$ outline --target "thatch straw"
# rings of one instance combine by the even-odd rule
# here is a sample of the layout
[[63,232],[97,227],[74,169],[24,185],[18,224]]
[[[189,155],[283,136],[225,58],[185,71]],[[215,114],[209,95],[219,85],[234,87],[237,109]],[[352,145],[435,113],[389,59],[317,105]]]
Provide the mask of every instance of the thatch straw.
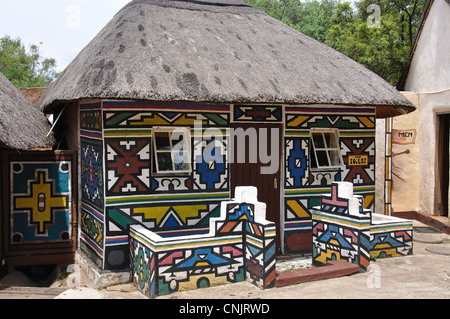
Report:
[[37,148],[48,148],[53,146],[54,142],[53,135],[47,136],[50,129],[50,125],[42,112],[36,107],[0,72],[0,147],[5,148],[19,150],[29,150]]

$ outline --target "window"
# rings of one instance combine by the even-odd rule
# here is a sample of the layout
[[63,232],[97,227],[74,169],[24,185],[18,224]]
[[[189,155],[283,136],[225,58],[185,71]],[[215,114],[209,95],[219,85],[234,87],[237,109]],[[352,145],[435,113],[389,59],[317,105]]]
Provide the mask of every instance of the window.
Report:
[[343,163],[341,154],[341,150],[339,144],[338,131],[333,129],[328,130],[324,129],[320,130],[312,129],[311,132],[311,144],[312,144],[310,160],[311,166],[312,169],[333,168],[339,168]]
[[191,172],[190,137],[190,133],[188,128],[179,128],[157,127],[152,130],[153,143],[155,159],[154,172],[158,174],[176,173],[180,173],[182,174]]

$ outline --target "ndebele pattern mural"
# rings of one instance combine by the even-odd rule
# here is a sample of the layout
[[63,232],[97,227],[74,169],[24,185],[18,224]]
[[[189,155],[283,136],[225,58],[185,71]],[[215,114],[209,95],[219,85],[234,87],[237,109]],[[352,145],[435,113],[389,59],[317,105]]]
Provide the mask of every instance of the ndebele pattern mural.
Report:
[[5,196],[5,213],[2,222],[4,226],[5,254],[11,267],[17,265],[48,263],[72,263],[74,259],[73,255],[76,248],[77,225],[76,182],[76,153],[69,151],[32,151],[19,153],[12,151],[3,151],[3,162],[7,168],[3,181]]
[[[284,253],[310,253],[312,245],[312,223],[311,210],[320,200],[320,194],[327,192],[333,181],[347,181],[355,184],[355,192],[363,196],[364,208],[373,209],[374,202],[375,142],[375,109],[364,107],[304,107],[265,105],[238,105],[109,101],[100,101],[95,103],[80,104],[81,178],[82,203],[81,238],[80,246],[101,269],[126,269],[130,267],[128,248],[128,226],[137,224],[158,233],[173,236],[208,233],[210,219],[219,216],[221,201],[231,199],[230,164],[240,160],[243,153],[255,147],[254,157],[265,158],[261,173],[283,170],[284,181],[275,181],[274,191],[280,192],[281,204],[275,207],[277,216],[272,219],[280,230],[277,236],[284,239],[281,244]],[[268,131],[246,129],[241,132],[245,135],[243,139],[233,127],[234,123],[267,123],[274,139],[284,136],[283,145],[270,151],[261,147],[261,141]],[[246,143],[245,137],[251,140],[256,133],[254,142]]]

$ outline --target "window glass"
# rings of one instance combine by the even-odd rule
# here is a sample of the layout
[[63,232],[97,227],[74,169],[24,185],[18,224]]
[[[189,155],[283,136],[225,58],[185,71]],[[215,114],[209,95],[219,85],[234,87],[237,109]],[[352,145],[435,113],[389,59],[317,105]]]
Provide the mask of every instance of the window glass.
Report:
[[323,139],[323,135],[320,133],[318,134],[313,134],[314,146],[317,148],[323,148],[325,147]]
[[155,158],[154,173],[165,173],[163,174],[172,173],[187,173],[191,172],[190,151],[190,134],[188,128],[153,128],[153,134]]
[[342,161],[341,152],[339,145],[338,130],[314,130],[311,132],[312,146],[310,152],[310,162],[311,168],[315,169],[332,168],[336,168],[342,165]]
[[173,167],[173,165],[172,161],[171,154],[170,152],[161,152],[157,154],[158,170],[161,171],[172,171]]
[[170,152],[170,136],[169,132],[157,132],[155,133],[155,137],[156,149],[159,150],[169,150]]

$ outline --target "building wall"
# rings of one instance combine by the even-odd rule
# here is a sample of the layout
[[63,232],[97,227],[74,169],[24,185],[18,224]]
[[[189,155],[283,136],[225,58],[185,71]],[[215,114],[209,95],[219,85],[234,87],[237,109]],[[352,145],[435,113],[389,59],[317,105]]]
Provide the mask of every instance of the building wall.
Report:
[[450,49],[450,32],[448,16],[450,15],[450,4],[443,0],[435,0],[431,8],[415,50],[406,82],[404,95],[410,99],[417,107],[417,111],[394,119],[393,129],[406,130],[416,129],[416,141],[414,145],[399,145],[393,144],[393,151],[398,154],[409,148],[411,152],[408,154],[395,156],[393,160],[393,172],[397,171],[400,178],[394,175],[393,206],[394,211],[416,210],[433,215],[438,215],[436,197],[437,177],[436,173],[437,139],[437,117],[441,114],[450,114],[450,57],[448,53]]
[[[314,108],[296,107],[286,107],[285,136],[285,156],[286,160],[285,169],[284,202],[284,253],[311,253],[312,241],[311,229],[312,225],[311,208],[320,205],[320,195],[329,192],[331,183],[335,181],[346,181],[354,183],[354,194],[364,195],[364,208],[374,210],[375,193],[375,108],[357,108],[333,107],[327,108],[316,106]],[[344,165],[343,169],[335,170],[325,170],[315,171],[310,168],[310,132],[311,128],[322,128],[339,129],[339,139]],[[350,159],[358,156],[366,157],[367,161],[364,165],[350,163]]]
[[[263,106],[253,107],[209,104],[151,103],[120,101],[103,101],[96,103],[80,103],[80,144],[82,209],[80,227],[81,246],[101,268],[114,270],[129,267],[128,224],[141,224],[163,236],[179,236],[209,232],[209,218],[220,216],[220,201],[230,199],[229,146],[230,125],[234,122],[284,122],[281,169],[284,182],[280,184],[281,198],[282,241],[284,253],[310,253],[312,248],[311,226],[312,222],[310,209],[316,205],[321,193],[328,193],[333,181],[349,181],[355,183],[355,194],[365,195],[364,208],[374,209],[375,179],[375,108]],[[191,135],[192,159],[198,152],[202,153],[213,145],[224,165],[212,165],[200,160],[193,161],[192,172],[188,175],[176,175],[160,176],[153,173],[154,164],[152,130],[156,127],[189,127]],[[339,129],[339,140],[344,166],[338,170],[313,171],[309,168],[310,128]],[[363,164],[349,163],[353,158],[364,158]]]

